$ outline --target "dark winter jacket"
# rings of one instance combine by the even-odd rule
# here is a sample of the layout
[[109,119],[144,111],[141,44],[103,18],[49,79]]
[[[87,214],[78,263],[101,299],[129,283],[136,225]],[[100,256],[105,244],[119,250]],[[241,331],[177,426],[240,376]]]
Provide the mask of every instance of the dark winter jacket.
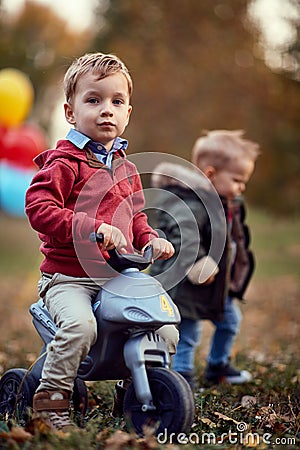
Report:
[[[254,268],[253,256],[249,249],[249,231],[244,222],[245,216],[245,209],[240,200],[235,202],[234,206],[229,213],[226,201],[220,198],[208,180],[199,172],[172,164],[163,164],[153,177],[153,186],[159,189],[156,206],[156,226],[173,244],[175,248],[175,255],[169,260],[165,261],[157,260],[151,268],[151,274],[157,276],[178,306],[182,317],[196,320],[200,319],[221,320],[227,294],[242,299]],[[195,264],[207,256],[218,266],[218,272],[211,284],[192,284],[186,275]],[[232,239],[236,243],[232,247]]]

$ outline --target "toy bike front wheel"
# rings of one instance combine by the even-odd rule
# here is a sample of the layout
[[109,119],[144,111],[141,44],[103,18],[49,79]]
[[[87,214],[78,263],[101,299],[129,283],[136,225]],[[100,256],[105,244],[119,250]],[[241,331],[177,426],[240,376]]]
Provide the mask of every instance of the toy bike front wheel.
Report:
[[126,392],[124,400],[124,415],[129,426],[133,427],[139,435],[143,435],[145,427],[153,428],[154,434],[164,433],[165,435],[184,433],[188,433],[193,422],[194,416],[194,404],[192,392],[186,380],[178,374],[168,369],[162,368],[149,368],[147,372],[149,383],[154,405],[156,410],[143,412],[141,408],[141,404],[136,397],[133,383],[130,384]]

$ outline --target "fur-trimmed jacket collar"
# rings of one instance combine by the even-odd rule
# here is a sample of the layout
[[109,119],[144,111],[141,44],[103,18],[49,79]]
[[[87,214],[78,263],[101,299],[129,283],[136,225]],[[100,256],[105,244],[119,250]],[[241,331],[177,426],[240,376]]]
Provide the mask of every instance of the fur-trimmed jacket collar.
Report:
[[167,186],[179,186],[184,188],[193,190],[198,189],[202,189],[206,191],[212,190],[213,188],[210,182],[201,170],[190,164],[190,167],[182,166],[178,164],[164,162],[156,166],[153,172],[151,180],[152,187],[157,188],[163,188]]

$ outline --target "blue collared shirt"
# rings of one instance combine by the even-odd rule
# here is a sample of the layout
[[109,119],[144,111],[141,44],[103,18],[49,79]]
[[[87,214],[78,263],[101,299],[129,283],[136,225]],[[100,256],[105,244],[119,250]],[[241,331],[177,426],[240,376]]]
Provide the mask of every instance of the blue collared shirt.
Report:
[[66,137],[67,141],[68,140],[80,149],[84,148],[87,143],[89,148],[93,151],[100,162],[111,168],[112,164],[113,154],[121,149],[124,154],[128,145],[128,141],[119,137],[115,138],[112,148],[109,153],[103,145],[103,144],[92,141],[89,137],[76,130],[71,128]]

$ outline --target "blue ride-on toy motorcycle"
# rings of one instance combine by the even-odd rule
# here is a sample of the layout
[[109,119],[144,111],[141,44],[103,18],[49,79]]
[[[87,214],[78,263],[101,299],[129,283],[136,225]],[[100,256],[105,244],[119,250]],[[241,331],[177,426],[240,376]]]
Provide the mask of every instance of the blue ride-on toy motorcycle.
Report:
[[[72,402],[74,411],[86,414],[88,395],[85,381],[132,379],[126,391],[123,408],[124,417],[140,436],[145,426],[154,426],[156,434],[163,432],[170,434],[189,433],[194,417],[194,406],[193,395],[189,385],[183,377],[170,369],[170,358],[166,344],[155,330],[166,324],[179,324],[180,316],[176,306],[158,281],[143,271],[152,261],[152,247],[148,246],[143,255],[132,254],[121,255],[115,250],[110,251],[110,265],[120,273],[102,286],[93,305],[94,312],[97,322],[98,337],[85,360],[80,365],[74,387]],[[43,345],[40,356],[31,370],[13,368],[4,373],[0,381],[0,413],[5,417],[14,416],[21,420],[32,405],[33,396],[40,379],[47,346],[53,339],[57,329],[41,298],[29,308],[34,325],[43,341]],[[101,242],[103,236],[92,233],[91,240]]]

